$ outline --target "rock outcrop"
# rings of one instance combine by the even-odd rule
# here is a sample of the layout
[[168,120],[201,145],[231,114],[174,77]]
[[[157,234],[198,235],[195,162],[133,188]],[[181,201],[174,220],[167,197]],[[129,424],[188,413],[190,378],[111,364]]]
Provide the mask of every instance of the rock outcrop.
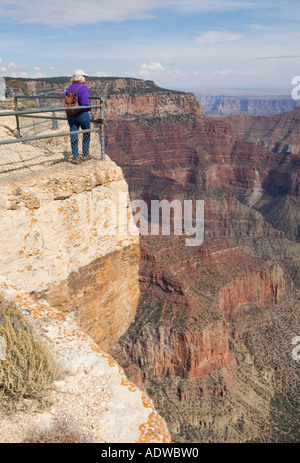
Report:
[[229,123],[223,119],[214,119],[183,114],[182,118],[146,119],[131,121],[112,121],[107,128],[107,141],[114,160],[122,166],[129,185],[132,198],[142,198],[150,205],[151,199],[185,199],[192,198],[205,201],[205,234],[207,238],[248,236],[249,237],[266,237],[283,239],[284,235],[289,239],[297,240],[299,217],[299,157],[295,155],[288,157],[281,155],[275,155],[265,148],[234,137]]
[[234,133],[238,136],[250,141],[266,147],[275,153],[288,154],[300,154],[300,106],[290,111],[280,114],[267,117],[235,115],[227,118],[228,121],[231,125]]
[[138,231],[132,220],[127,186],[120,168],[108,159],[104,162],[94,161],[87,162],[75,170],[64,170],[51,173],[38,175],[32,178],[22,180],[22,186],[19,182],[1,185],[1,225],[0,274],[4,275],[25,291],[29,292],[38,299],[45,299],[54,307],[73,314],[81,327],[103,348],[108,348],[125,332],[134,317],[139,296],[138,279],[139,242]]
[[196,95],[203,106],[205,114],[206,115],[214,117],[222,117],[235,114],[260,115],[272,115],[292,110],[296,107],[297,103],[290,95],[282,96],[275,95],[271,96],[247,96],[249,95],[239,96],[213,95],[202,95],[197,93]]
[[0,225],[2,237],[0,252],[0,295],[3,300],[16,303],[30,323],[31,328],[48,339],[63,373],[62,379],[49,386],[47,398],[48,408],[38,412],[20,411],[2,419],[1,442],[38,442],[42,435],[47,434],[50,442],[57,432],[62,434],[71,430],[75,439],[86,442],[144,442],[148,443],[170,442],[170,435],[164,420],[158,415],[149,397],[130,382],[117,362],[104,351],[111,347],[127,329],[134,318],[139,297],[138,274],[139,248],[139,233],[132,219],[127,185],[122,170],[106,156],[106,160],[102,162],[96,160],[88,161],[74,169],[63,167],[50,172],[43,170],[29,177],[23,176],[22,181],[6,181],[1,184]]
[[0,281],[0,293],[2,299],[16,304],[30,324],[32,330],[47,339],[49,346],[57,361],[61,370],[61,378],[48,386],[47,397],[48,407],[38,412],[20,410],[7,416],[1,416],[0,431],[0,443],[38,442],[45,441],[50,443],[63,442],[70,433],[77,442],[102,443],[163,443],[170,442],[170,434],[163,419],[156,412],[151,399],[128,380],[121,367],[90,338],[87,334],[80,330],[73,320],[45,303],[34,301],[28,294],[1,276]]
[[[101,96],[105,101],[105,112],[106,118],[132,118],[133,116],[144,115],[151,117],[164,117],[168,115],[179,115],[183,113],[188,113],[202,115],[203,111],[202,106],[193,93],[189,93],[164,89],[154,84],[154,81],[144,81],[140,79],[126,78],[103,78],[89,77],[87,81],[90,91],[90,95],[96,97]],[[70,78],[46,79],[28,80],[23,80],[28,94],[36,93],[41,94],[56,90],[60,92],[70,84]]]

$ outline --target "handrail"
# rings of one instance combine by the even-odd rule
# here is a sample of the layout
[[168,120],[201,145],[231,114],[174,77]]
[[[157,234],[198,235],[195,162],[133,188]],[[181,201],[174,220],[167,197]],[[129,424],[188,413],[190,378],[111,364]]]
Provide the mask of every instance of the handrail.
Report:
[[66,136],[72,134],[78,134],[95,132],[99,132],[99,130],[97,129],[84,129],[86,130],[81,130],[69,132],[61,132],[57,134],[47,134],[36,136],[27,137],[23,137],[15,139],[7,140],[0,140],[0,145],[16,143],[32,141],[38,140],[40,139],[53,138],[61,136]]
[[[17,129],[19,138],[12,140],[0,141],[0,145],[37,140],[47,138],[52,138],[74,134],[90,132],[99,132],[99,129],[91,129],[75,131],[47,134],[29,137],[22,137],[20,131],[19,117],[30,117],[30,115],[34,118],[36,114],[44,113],[66,112],[69,110],[65,107],[61,107],[50,106],[43,108],[20,110],[0,112],[0,116],[16,116]],[[104,124],[104,114],[103,101],[101,97],[92,97],[89,99],[96,99],[100,100],[100,104],[93,105],[79,106],[76,107],[77,110],[99,108],[100,110],[100,118],[92,121],[90,121],[99,123],[100,133],[101,155],[101,160],[105,161],[105,147]],[[23,95],[15,96],[15,106],[17,109],[17,98],[24,99]],[[63,118],[55,117],[55,114],[51,119],[61,120]],[[27,98],[31,99],[35,98],[35,96],[28,96]],[[47,99],[51,99],[48,96]]]
[[[13,111],[0,112],[0,116],[21,116],[24,114],[31,114],[48,112],[67,111],[67,107],[56,107],[52,106],[50,107],[34,109],[19,110]],[[76,106],[76,109],[87,109],[100,108],[101,110],[101,104],[97,105],[81,106]]]
[[[65,98],[65,94],[54,94],[50,96],[51,95],[45,94],[35,94],[31,95],[15,95],[15,97],[13,98],[20,99],[63,99]],[[100,96],[89,96],[89,100],[95,99],[99,100],[102,104],[104,102],[103,98]]]

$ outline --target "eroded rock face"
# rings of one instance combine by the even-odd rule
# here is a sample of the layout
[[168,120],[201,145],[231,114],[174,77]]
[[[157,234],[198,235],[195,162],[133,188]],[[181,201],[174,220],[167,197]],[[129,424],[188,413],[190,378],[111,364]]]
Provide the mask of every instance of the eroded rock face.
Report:
[[144,118],[133,121],[113,121],[107,126],[108,146],[114,160],[123,167],[129,186],[132,199],[141,198],[150,204],[151,199],[183,199],[191,198],[205,200],[205,232],[207,237],[235,237],[238,233],[254,237],[263,236],[282,238],[284,233],[287,238],[297,240],[299,218],[299,167],[300,163],[299,156],[293,155],[289,157],[273,153],[262,147],[234,137],[230,125],[226,121],[188,115],[184,115],[179,118],[148,119]]
[[[151,237],[143,241],[140,266],[140,277],[141,297],[135,323],[120,343],[132,361],[140,367],[144,373],[143,377],[147,382],[151,378],[155,378],[175,375],[183,378],[198,379],[225,366],[231,366],[235,364],[231,351],[231,322],[243,319],[245,332],[249,327],[248,323],[255,314],[263,312],[265,307],[279,305],[283,300],[287,289],[291,288],[291,283],[286,281],[281,268],[246,255],[227,241],[209,241],[196,250],[185,249],[184,241],[178,237],[172,242],[171,238],[162,239],[159,246]],[[184,254],[185,260],[181,260]]]
[[[284,394],[294,400],[297,385],[296,368],[291,359],[289,341],[300,328],[293,325],[293,319],[298,310],[300,276],[298,260],[299,192],[299,156],[275,155],[263,147],[235,137],[227,121],[199,116],[183,115],[159,119],[140,118],[133,121],[113,120],[107,128],[109,150],[114,160],[121,165],[127,178],[132,199],[144,199],[150,209],[152,199],[204,200],[205,232],[203,245],[192,248],[185,246],[185,236],[141,236],[140,282],[141,294],[135,322],[112,351],[135,382],[145,387],[153,396],[157,406],[167,419],[175,440],[211,442],[285,439],[280,410]],[[285,408],[283,422],[289,422],[295,439],[296,417]],[[287,379],[283,385],[277,362]]]
[[276,114],[291,110],[295,108],[297,102],[288,95],[276,96],[277,95],[263,97],[255,96],[235,96],[213,95],[203,95],[196,93],[203,105],[206,115],[214,117],[219,117],[237,114],[258,115],[269,115]]
[[[89,87],[91,96],[102,96],[105,100],[105,118],[130,118],[142,115],[146,115],[154,117],[164,117],[168,115],[179,115],[183,113],[188,113],[202,115],[203,111],[201,104],[192,93],[173,91],[161,88],[155,85],[153,81],[145,81],[140,79],[124,78],[97,78],[89,77],[86,83]],[[52,90],[60,91],[71,83],[69,78],[59,78],[56,83],[53,79],[37,80],[39,81],[31,80],[25,81],[26,87],[29,94],[34,92],[43,93]]]
[[123,117],[145,115],[156,117],[164,117],[171,114],[175,115],[179,115],[183,112],[200,115],[204,114],[203,113],[202,107],[193,94],[176,93],[172,94],[156,93],[157,94],[127,96],[121,95],[113,95],[107,100],[106,107],[106,116],[109,118],[118,118],[123,119]]
[[300,108],[299,106],[293,110],[267,117],[236,115],[227,118],[235,134],[248,140],[266,147],[275,153],[292,154],[300,154],[300,148],[299,137],[300,135]]
[[234,316],[242,306],[253,306],[266,307],[272,305],[277,305],[282,301],[286,288],[286,284],[283,271],[279,266],[262,271],[254,271],[249,275],[245,275],[238,277],[221,289],[220,296],[220,310],[225,314]]
[[79,323],[102,347],[106,348],[111,345],[124,333],[134,317],[139,294],[138,283],[139,237],[132,220],[127,186],[120,168],[108,159],[104,162],[92,161],[73,170],[58,172],[25,180],[20,184],[1,185],[1,226],[0,273],[8,277],[23,289],[40,298],[44,298],[52,305],[60,310],[72,312]]
[[150,398],[127,379],[122,368],[84,332],[80,330],[73,320],[45,303],[37,302],[28,294],[0,275],[0,290],[1,298],[16,304],[30,324],[32,330],[47,339],[49,349],[56,359],[61,370],[61,377],[53,384],[49,384],[47,392],[48,407],[38,413],[29,411],[12,413],[8,416],[1,416],[0,431],[0,443],[39,442],[41,434],[47,443],[64,442],[68,432],[72,432],[72,442],[105,443],[166,443],[172,441],[165,422],[157,413]]

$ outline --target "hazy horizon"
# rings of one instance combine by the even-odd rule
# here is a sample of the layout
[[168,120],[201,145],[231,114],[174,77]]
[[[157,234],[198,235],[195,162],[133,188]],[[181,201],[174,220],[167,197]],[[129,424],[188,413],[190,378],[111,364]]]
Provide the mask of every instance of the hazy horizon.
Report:
[[[273,96],[283,96],[292,98],[291,94],[292,88],[275,87],[265,86],[255,88],[247,87],[235,87],[212,85],[211,86],[199,85],[197,86],[186,86],[170,87],[164,86],[163,88],[176,91],[193,92],[191,93],[214,96],[250,96],[254,97]],[[19,77],[8,75],[10,76],[2,76],[7,80],[18,78],[25,79],[50,79],[71,78],[71,76],[65,75],[38,77]],[[101,76],[104,78],[128,78],[130,77],[121,75],[119,76]],[[87,77],[86,83],[94,78],[102,78],[99,76],[95,76],[91,75]],[[157,87],[162,87],[155,80],[151,79]],[[150,80],[133,77],[132,78],[144,80]]]

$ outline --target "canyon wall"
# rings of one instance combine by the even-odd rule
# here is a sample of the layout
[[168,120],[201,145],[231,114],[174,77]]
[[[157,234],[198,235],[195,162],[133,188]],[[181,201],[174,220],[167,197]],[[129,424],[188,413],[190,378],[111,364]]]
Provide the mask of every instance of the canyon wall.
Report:
[[250,141],[266,147],[275,153],[290,154],[300,154],[300,106],[290,111],[268,117],[234,115],[227,118],[228,121],[232,127],[233,132],[238,136]]
[[[151,117],[163,117],[170,114],[179,115],[186,112],[200,115],[204,113],[201,105],[193,93],[189,93],[164,89],[158,86],[152,81],[144,81],[140,79],[124,78],[104,78],[88,77],[86,83],[90,90],[90,96],[97,97],[102,97],[105,101],[105,116],[108,118],[112,117],[125,119],[124,118],[146,114]],[[52,91],[56,91],[60,93],[70,85],[70,78],[46,79],[29,80],[23,79],[23,83],[25,92],[31,95],[33,93],[42,94]]]
[[292,99],[291,95],[281,96],[273,95],[275,96],[236,96],[214,95],[203,95],[196,93],[196,94],[204,109],[205,115],[216,117],[222,117],[237,114],[260,115],[268,115],[277,114],[291,110],[295,108],[298,102]]
[[175,441],[218,442],[274,441],[286,438],[283,426],[293,429],[290,439],[296,439],[297,417],[285,404],[285,396],[297,407],[296,365],[291,358],[291,339],[299,329],[298,318],[300,277],[298,261],[299,187],[299,157],[275,155],[265,148],[236,137],[227,120],[209,118],[185,112],[182,116],[158,118],[138,117],[131,121],[112,118],[107,123],[107,142],[112,158],[123,167],[132,199],[143,199],[151,210],[151,200],[193,200],[204,200],[205,231],[203,244],[189,249],[185,244],[185,236],[141,236],[140,284],[141,294],[135,321],[111,352],[118,359],[132,379],[151,394],[158,408],[167,420]]
[[72,313],[79,324],[103,348],[108,348],[124,333],[134,317],[139,296],[138,277],[139,243],[138,231],[132,221],[127,184],[120,168],[108,158],[105,162],[93,161],[82,165],[75,170],[67,170],[37,175],[32,178],[1,185],[1,222],[0,274],[6,276],[21,288],[29,292],[37,298],[47,300],[50,305],[62,311]]
[[0,224],[2,237],[0,249],[0,300],[15,303],[30,324],[31,329],[48,342],[48,349],[54,354],[61,373],[59,379],[48,386],[46,405],[35,408],[34,399],[28,397],[24,411],[1,416],[1,442],[38,442],[46,436],[50,442],[64,442],[70,432],[74,439],[86,442],[112,442],[164,443],[172,441],[165,421],[158,415],[150,398],[129,381],[120,365],[105,352],[125,333],[134,318],[139,297],[138,274],[139,248],[139,233],[132,220],[127,184],[121,169],[106,156],[106,160],[101,162],[93,160],[69,170],[66,166],[54,172],[37,171],[35,175],[1,183]]

